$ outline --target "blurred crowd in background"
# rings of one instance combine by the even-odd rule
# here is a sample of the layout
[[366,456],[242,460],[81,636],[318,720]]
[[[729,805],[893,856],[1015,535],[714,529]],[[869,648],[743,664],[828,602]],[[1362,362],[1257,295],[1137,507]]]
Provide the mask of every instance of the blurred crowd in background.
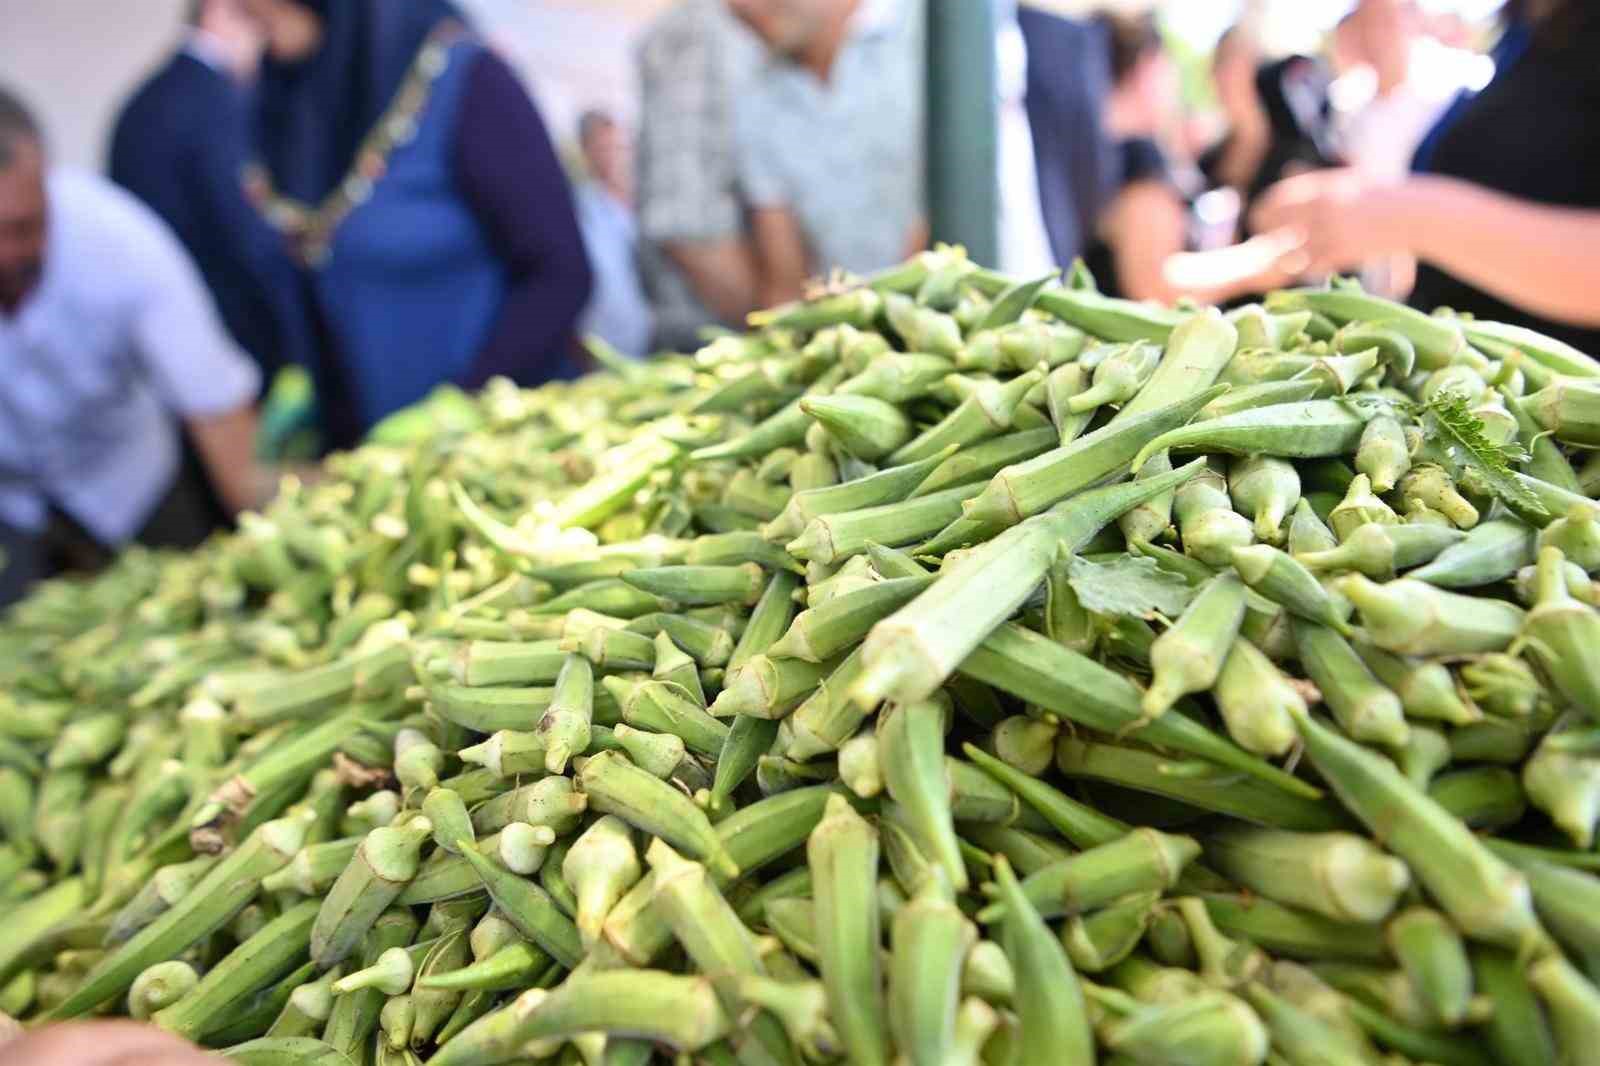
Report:
[[[195,0],[171,58],[123,107],[112,142],[108,178],[53,165],[25,84],[0,85],[0,449],[0,603],[39,576],[130,542],[189,545],[272,489],[275,471],[259,447],[310,428],[318,449],[346,447],[443,384],[471,389],[498,375],[529,385],[578,374],[590,361],[580,337],[628,358],[693,348],[756,308],[803,297],[812,278],[882,269],[930,245],[924,178],[926,4],[916,0],[677,0],[648,27],[637,49],[637,128],[603,109],[585,110],[574,130],[550,129],[521,79],[450,0]],[[1358,0],[1314,50],[1271,53],[1247,20],[1225,30],[1207,58],[1175,50],[1159,18],[1128,7],[1069,17],[1009,0],[994,0],[999,268],[1030,276],[1082,259],[1103,292],[1139,300],[1233,302],[1278,286],[1346,271],[1384,295],[1535,325],[1588,349],[1600,349],[1600,186],[1594,50],[1600,27],[1591,0],[1513,0],[1481,23],[1433,14],[1412,0]],[[297,419],[258,415],[274,380]]]

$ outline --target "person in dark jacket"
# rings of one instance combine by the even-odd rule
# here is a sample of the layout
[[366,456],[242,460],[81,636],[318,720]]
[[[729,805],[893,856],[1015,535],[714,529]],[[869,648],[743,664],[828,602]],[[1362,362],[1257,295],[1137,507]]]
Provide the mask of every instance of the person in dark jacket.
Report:
[[1014,13],[1025,45],[1026,67],[1023,101],[1031,134],[1031,149],[1038,182],[1039,212],[1057,264],[1068,265],[1093,241],[1099,216],[1117,192],[1118,162],[1115,146],[1102,127],[1101,115],[1112,86],[1106,29],[1103,25],[1064,17],[1024,3]]
[[262,211],[291,238],[311,280],[331,355],[317,380],[325,431],[335,447],[352,443],[386,415],[417,402],[442,383],[472,389],[498,375],[528,386],[576,374],[580,365],[572,329],[591,292],[592,277],[566,176],[539,114],[518,76],[478,38],[453,4],[437,0],[244,0],[266,30],[267,50],[258,97],[260,159],[253,190]]
[[1450,109],[1418,150],[1411,175],[1387,181],[1350,169],[1322,170],[1290,178],[1267,191],[1254,213],[1258,229],[1278,229],[1294,238],[1287,258],[1293,270],[1337,271],[1384,254],[1413,254],[1421,263],[1411,305],[1430,312],[1441,306],[1536,329],[1591,353],[1600,348],[1600,137],[1600,126],[1592,120],[1600,103],[1600,70],[1593,58],[1600,45],[1600,10],[1587,0],[1521,0],[1507,5],[1508,27],[1495,53],[1498,70],[1486,88]]
[[198,266],[232,336],[262,367],[264,383],[282,366],[307,363],[314,358],[307,303],[296,268],[280,235],[260,217],[245,194],[242,176],[250,156],[248,84],[258,66],[262,44],[259,30],[238,0],[194,0],[183,42],[172,58],[132,95],[115,125],[110,154],[110,177],[149,206],[175,233]]

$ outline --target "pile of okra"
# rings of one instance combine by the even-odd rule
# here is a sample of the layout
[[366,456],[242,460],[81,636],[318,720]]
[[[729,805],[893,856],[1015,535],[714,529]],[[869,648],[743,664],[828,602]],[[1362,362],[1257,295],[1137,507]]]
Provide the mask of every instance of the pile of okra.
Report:
[[145,1020],[252,1066],[495,1066],[501,1064],[744,1066],[1577,1066],[1600,1057],[1600,712],[1600,460],[1600,361],[1528,329],[1396,306],[1346,283],[1278,292],[1239,309],[1155,308],[1102,296],[1087,275],[1011,280],[943,247],[870,279],[835,278],[808,301],[772,310],[700,349],[525,392],[504,381],[351,452],[192,554],[128,553],[98,579],[49,582],[0,622],[0,1009],[30,1026],[108,1014]]

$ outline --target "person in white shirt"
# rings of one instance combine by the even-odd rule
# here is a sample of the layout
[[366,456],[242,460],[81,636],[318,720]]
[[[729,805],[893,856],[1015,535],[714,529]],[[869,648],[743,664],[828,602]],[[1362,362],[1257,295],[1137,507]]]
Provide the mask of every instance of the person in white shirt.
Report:
[[259,504],[268,496],[274,479],[252,457],[259,372],[227,334],[195,268],[169,230],[139,202],[98,176],[50,167],[39,126],[17,96],[0,87],[0,440],[0,544],[8,558],[0,577],[0,603],[13,600],[52,569],[47,538],[53,523],[66,526],[107,550],[137,539],[184,547],[209,533],[204,485],[185,473],[184,430],[222,506],[230,512]]
[[595,277],[594,290],[579,322],[580,334],[597,336],[625,355],[638,359],[648,354],[653,328],[652,314],[640,272],[638,227],[633,205],[633,192],[626,137],[618,122],[604,111],[590,110],[579,117],[578,141],[588,179],[575,187],[575,199],[584,240]]

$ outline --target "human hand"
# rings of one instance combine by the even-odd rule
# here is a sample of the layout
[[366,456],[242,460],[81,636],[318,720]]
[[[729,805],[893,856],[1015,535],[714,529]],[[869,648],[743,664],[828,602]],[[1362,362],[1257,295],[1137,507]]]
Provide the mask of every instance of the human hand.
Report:
[[1287,178],[1267,189],[1251,213],[1251,226],[1258,234],[1268,235],[1285,249],[1280,261],[1281,270],[1291,275],[1336,273],[1384,255],[1408,251],[1405,214],[1406,183],[1383,182],[1352,168],[1314,170]]
[[125,1021],[108,1021],[51,1026],[32,1032],[0,1047],[0,1066],[217,1066],[219,1060],[195,1048],[186,1042],[154,1027]]

